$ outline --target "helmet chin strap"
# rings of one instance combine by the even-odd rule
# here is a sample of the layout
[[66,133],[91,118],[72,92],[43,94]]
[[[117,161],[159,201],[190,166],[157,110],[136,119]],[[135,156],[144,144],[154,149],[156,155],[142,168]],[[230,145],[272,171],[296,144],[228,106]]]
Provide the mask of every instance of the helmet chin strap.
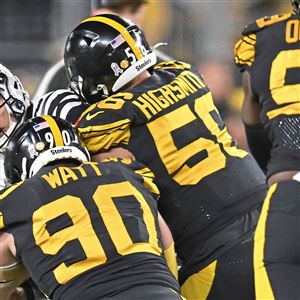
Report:
[[22,169],[21,180],[25,180],[27,177],[27,173],[26,169],[27,159],[26,157],[23,157],[22,162]]
[[85,100],[85,98],[82,92],[83,88],[83,79],[79,74],[76,79],[71,79],[70,84],[70,89],[78,95],[84,98]]
[[12,132],[13,132],[17,125],[17,122],[11,118],[11,114],[8,114],[9,118],[9,124],[10,124],[8,129],[0,139],[0,148],[4,146],[7,142]]

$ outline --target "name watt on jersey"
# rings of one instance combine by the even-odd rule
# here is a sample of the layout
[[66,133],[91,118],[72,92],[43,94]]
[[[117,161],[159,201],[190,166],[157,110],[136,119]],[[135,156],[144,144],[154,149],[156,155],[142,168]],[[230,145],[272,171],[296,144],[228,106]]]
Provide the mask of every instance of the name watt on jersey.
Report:
[[[86,177],[87,177],[87,173],[86,172],[82,166],[77,166],[79,167],[71,167],[73,168],[65,167],[59,167],[53,170],[47,174],[42,175],[42,178],[54,189],[68,183],[70,180],[75,181],[76,181],[81,178]],[[91,162],[86,162],[85,165],[90,165],[91,170],[94,171],[95,175],[97,176],[101,176],[101,172],[99,168],[97,163]]]
[[[42,175],[43,180],[44,180],[49,184],[51,188],[55,189],[71,181],[77,181],[77,180],[88,176],[86,170],[88,170],[92,172],[96,176],[100,176],[102,175],[101,171],[97,162],[86,162],[82,165],[75,167],[58,167],[51,171],[46,174]],[[130,164],[131,160],[122,159],[123,164]],[[117,161],[117,158],[109,158],[111,159],[107,159],[107,161]],[[85,169],[84,170],[84,166],[89,166],[89,169]]]

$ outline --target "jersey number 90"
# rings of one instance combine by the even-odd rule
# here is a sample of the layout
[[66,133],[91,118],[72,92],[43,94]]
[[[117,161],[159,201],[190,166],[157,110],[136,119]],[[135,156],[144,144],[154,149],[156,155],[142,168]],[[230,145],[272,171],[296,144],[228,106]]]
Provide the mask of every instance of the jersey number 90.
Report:
[[[36,243],[42,250],[46,254],[55,256],[69,241],[78,240],[85,254],[85,259],[71,264],[61,263],[53,270],[54,276],[59,284],[64,284],[76,276],[95,267],[103,264],[107,261],[107,257],[102,245],[92,225],[91,218],[81,199],[77,196],[67,195],[43,206],[34,212],[33,217],[33,233]],[[160,255],[162,251],[158,243],[158,239],[154,217],[150,208],[142,194],[130,183],[126,182],[102,185],[98,186],[92,197],[98,209],[98,212],[103,221],[111,239],[119,255],[126,255],[139,252],[146,252]],[[122,217],[114,203],[113,197],[119,197],[120,201],[126,196],[133,196],[140,206],[142,211],[144,221],[140,223],[145,225],[149,238],[143,242],[135,243],[134,244],[122,219]],[[46,226],[48,222],[66,214],[72,219],[72,225],[52,234],[49,233]]]

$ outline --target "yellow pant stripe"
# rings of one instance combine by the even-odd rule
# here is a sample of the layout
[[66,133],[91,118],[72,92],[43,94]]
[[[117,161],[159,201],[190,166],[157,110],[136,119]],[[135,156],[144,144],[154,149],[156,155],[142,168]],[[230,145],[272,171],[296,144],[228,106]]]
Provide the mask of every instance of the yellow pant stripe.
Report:
[[277,184],[275,184],[270,187],[267,196],[264,202],[258,224],[255,232],[254,241],[254,267],[255,285],[256,299],[262,299],[275,300],[273,292],[266,269],[264,262],[264,252],[265,242],[266,224],[270,203],[271,198],[277,187]]
[[192,275],[186,280],[181,289],[181,292],[184,297],[188,300],[203,300],[207,299],[209,293],[211,289],[215,275],[216,266],[217,264],[217,260],[208,265],[208,266],[197,273]]

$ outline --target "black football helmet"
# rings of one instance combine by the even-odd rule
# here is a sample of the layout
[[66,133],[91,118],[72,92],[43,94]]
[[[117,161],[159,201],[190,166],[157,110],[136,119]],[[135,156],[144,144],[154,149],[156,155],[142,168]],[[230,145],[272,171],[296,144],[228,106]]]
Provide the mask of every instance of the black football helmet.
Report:
[[78,93],[90,103],[94,103],[106,97],[119,90],[140,74],[151,67],[156,63],[156,56],[152,51],[139,28],[128,20],[115,15],[107,14],[102,14],[85,19],[72,31],[68,37],[65,48],[64,56],[65,64],[70,81],[72,89]]
[[2,148],[7,142],[10,136],[18,126],[20,124],[24,121],[28,108],[30,105],[29,96],[27,92],[23,87],[19,79],[8,69],[4,65],[0,64],[0,95],[4,101],[0,105],[0,109],[4,105],[9,115],[9,128],[5,133],[1,127],[0,130],[0,148]]
[[300,1],[298,0],[291,0],[293,8],[295,13],[299,15],[300,13]]
[[19,127],[9,141],[4,154],[4,162],[5,174],[8,180],[7,184],[12,184],[25,179],[29,178],[35,174],[44,166],[54,161],[61,160],[74,160],[81,163],[90,160],[89,154],[86,148],[82,146],[76,130],[72,124],[60,118],[46,115],[30,119]]

